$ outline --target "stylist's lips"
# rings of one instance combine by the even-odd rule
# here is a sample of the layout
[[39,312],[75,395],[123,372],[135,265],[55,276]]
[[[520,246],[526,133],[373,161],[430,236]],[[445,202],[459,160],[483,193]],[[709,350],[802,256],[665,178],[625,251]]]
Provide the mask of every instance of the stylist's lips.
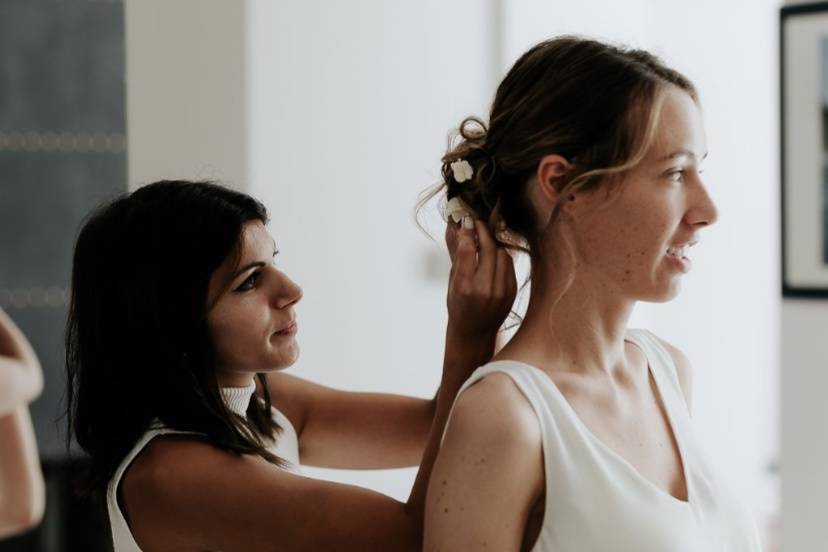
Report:
[[294,320],[287,326],[281,330],[274,333],[274,335],[281,336],[289,336],[294,335],[298,332],[298,327],[296,321]]

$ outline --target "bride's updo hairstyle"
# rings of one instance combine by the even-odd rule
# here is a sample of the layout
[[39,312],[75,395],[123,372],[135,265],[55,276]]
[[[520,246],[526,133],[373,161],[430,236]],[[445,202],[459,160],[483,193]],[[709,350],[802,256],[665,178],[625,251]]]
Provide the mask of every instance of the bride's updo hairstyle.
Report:
[[[442,159],[442,182],[423,202],[445,190],[447,200],[459,197],[487,224],[500,245],[526,252],[535,260],[545,221],[536,221],[529,200],[528,187],[543,156],[559,154],[572,164],[572,169],[559,180],[558,193],[562,201],[555,205],[549,221],[550,226],[558,220],[563,200],[574,200],[577,194],[617,183],[624,174],[642,160],[653,139],[665,91],[672,86],[682,89],[698,103],[697,91],[688,79],[646,51],[620,48],[596,41],[574,37],[560,37],[537,44],[519,58],[498,87],[487,122],[475,117],[465,118],[449,141],[449,149]],[[462,173],[459,182],[450,164],[461,160],[468,162],[472,169],[471,179]]]

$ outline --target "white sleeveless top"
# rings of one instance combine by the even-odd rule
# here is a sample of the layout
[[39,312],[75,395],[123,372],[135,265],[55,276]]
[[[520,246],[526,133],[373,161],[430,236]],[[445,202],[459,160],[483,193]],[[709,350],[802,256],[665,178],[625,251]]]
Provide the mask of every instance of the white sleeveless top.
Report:
[[503,373],[509,376],[525,396],[536,414],[542,434],[546,492],[544,520],[533,552],[758,552],[762,550],[754,521],[721,480],[715,476],[694,435],[689,414],[672,358],[653,335],[644,330],[628,330],[626,340],[636,345],[644,352],[676,439],[683,460],[689,500],[684,502],[667,493],[645,478],[627,461],[597,438],[580,419],[548,375],[536,367],[516,361],[495,361],[478,368],[464,385],[460,392],[491,373]]
[[[158,425],[153,425],[139,440],[119,466],[107,488],[107,506],[114,548],[114,552],[142,552],[135,541],[118,503],[117,490],[123,475],[134,459],[152,439],[160,435],[173,434],[192,434],[192,432],[174,430]],[[272,413],[274,419],[282,429],[275,445],[269,448],[271,452],[288,463],[287,469],[291,471],[297,470],[299,465],[299,453],[298,438],[295,430],[288,418],[274,407]],[[240,416],[246,416],[246,409],[255,390],[255,383],[242,388],[221,388],[222,394],[229,409]]]

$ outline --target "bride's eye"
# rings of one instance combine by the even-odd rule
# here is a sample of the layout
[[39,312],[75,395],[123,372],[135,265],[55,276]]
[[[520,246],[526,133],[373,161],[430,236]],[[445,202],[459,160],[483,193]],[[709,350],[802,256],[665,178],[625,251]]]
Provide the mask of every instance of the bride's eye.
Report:
[[685,170],[681,169],[679,170],[673,171],[668,174],[668,176],[672,182],[677,183],[683,182]]

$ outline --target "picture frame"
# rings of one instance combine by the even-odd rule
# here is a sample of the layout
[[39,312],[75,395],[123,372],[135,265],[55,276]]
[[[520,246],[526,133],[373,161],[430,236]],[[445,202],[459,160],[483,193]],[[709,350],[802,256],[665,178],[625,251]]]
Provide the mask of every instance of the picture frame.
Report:
[[783,297],[828,298],[828,1],[786,6],[780,9],[780,145],[782,289]]

